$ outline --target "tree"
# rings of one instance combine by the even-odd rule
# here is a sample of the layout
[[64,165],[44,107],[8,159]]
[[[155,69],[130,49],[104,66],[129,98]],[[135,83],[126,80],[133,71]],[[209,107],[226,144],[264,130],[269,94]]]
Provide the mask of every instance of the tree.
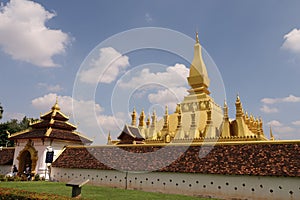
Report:
[[21,131],[29,128],[29,125],[30,121],[36,121],[34,120],[25,116],[21,121],[16,120],[18,119],[13,119],[4,123],[1,123],[0,126],[0,146],[11,147],[9,146],[14,146],[14,142],[9,140],[8,139],[8,132],[12,134],[13,133]]

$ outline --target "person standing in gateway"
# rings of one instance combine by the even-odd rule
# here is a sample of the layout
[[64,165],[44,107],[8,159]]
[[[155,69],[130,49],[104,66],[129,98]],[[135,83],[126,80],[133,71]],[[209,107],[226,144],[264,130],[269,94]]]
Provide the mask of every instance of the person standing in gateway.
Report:
[[26,164],[26,167],[24,172],[25,176],[26,174],[27,180],[31,180],[31,170],[29,164]]

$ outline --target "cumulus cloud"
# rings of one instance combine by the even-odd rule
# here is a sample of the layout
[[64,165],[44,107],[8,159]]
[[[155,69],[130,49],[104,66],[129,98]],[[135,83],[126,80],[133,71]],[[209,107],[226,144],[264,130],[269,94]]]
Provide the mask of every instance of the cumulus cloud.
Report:
[[69,115],[73,114],[73,107],[82,109],[85,112],[81,112],[84,114],[85,113],[99,113],[104,110],[101,106],[93,101],[85,101],[81,100],[79,101],[74,99],[70,96],[60,96],[54,93],[50,93],[41,97],[33,99],[31,103],[36,108],[40,110],[47,111],[53,106],[56,101],[56,97],[63,112],[68,113]]
[[296,121],[293,121],[292,124],[296,126],[300,126],[300,120]]
[[300,97],[299,97],[292,95],[287,96],[289,97],[277,98],[264,98],[260,101],[266,104],[272,104],[285,102],[286,103],[295,103],[300,102]]
[[114,81],[121,72],[129,66],[129,61],[128,57],[123,55],[113,48],[111,47],[106,47],[108,48],[103,48],[99,49],[99,53],[98,57],[92,60],[89,69],[82,71],[79,75],[80,81],[82,82],[89,83],[91,84],[100,82],[101,83],[110,83]]
[[280,122],[276,120],[273,120],[269,122],[268,121],[267,125],[271,126],[275,132],[279,133],[281,135],[295,131],[295,129],[289,126],[286,126],[284,125]]
[[148,68],[139,69],[136,71],[132,71],[124,78],[119,81],[118,86],[122,91],[128,91],[135,90],[134,94],[135,98],[142,98],[147,95],[147,100],[152,104],[158,104],[162,106],[169,105],[170,110],[174,110],[177,103],[183,100],[183,97],[187,95],[187,77],[189,73],[189,69],[185,65],[176,63],[174,66],[163,67],[158,71],[153,72]]
[[37,86],[38,88],[45,89],[50,92],[58,92],[63,90],[63,89],[59,84],[53,85],[49,85],[46,83],[38,83]]
[[146,22],[150,23],[151,21],[152,23],[153,19],[149,13],[147,13],[146,12],[145,17]]
[[102,128],[105,133],[106,133],[117,130],[118,130],[124,127],[122,127],[125,123],[126,119],[124,119],[128,116],[126,116],[122,113],[118,113],[114,116],[108,115],[102,115],[102,114],[97,116],[97,119],[99,124]]
[[[40,97],[32,100],[32,106],[40,111],[44,112],[49,111],[54,104],[58,97],[58,103],[60,107],[62,112],[68,115],[73,116],[74,109],[76,109],[76,120],[78,124],[79,131],[81,131],[90,138],[95,139],[94,143],[99,144],[103,144],[106,142],[106,138],[103,136],[110,131],[115,131],[118,133],[120,124],[125,124],[124,119],[127,115],[120,113],[115,114],[117,115],[107,115],[103,114],[104,110],[101,106],[94,101],[90,100],[86,101],[73,99],[71,96],[61,96],[54,93],[50,93]],[[98,129],[100,124],[101,130]]]
[[270,108],[269,106],[265,105],[263,105],[260,109],[262,112],[267,113],[276,113],[280,111],[276,108]]
[[68,35],[60,30],[51,29],[45,25],[46,22],[54,17],[56,13],[49,12],[41,5],[35,2],[26,0],[11,0],[10,2],[0,7],[0,45],[5,53],[11,56],[13,59],[27,62],[37,66],[46,67],[51,67],[58,66],[53,60],[53,56],[61,54],[65,52],[66,47],[69,43],[70,39]]
[[282,46],[283,49],[288,50],[294,53],[300,53],[300,29],[296,29],[296,28],[294,29],[285,35],[284,36],[284,42]]
[[180,87],[176,88],[171,88],[163,90],[160,90],[156,93],[152,93],[148,95],[148,97],[149,101],[153,104],[168,105],[169,109],[171,110],[175,110],[177,103],[182,101],[185,95],[186,97],[187,93],[188,95],[187,90],[185,87]]
[[296,131],[295,130],[294,128],[287,126],[283,126],[281,127],[274,127],[274,131],[280,133],[281,133],[281,135],[292,132]]
[[165,72],[150,72],[150,69],[148,68],[143,69],[142,71],[133,77],[128,81],[121,81],[120,86],[121,87],[125,89],[132,88],[136,88],[136,86],[141,86],[149,84],[156,84],[169,88],[179,87],[187,85],[186,77],[188,76],[189,72],[189,70],[185,65],[176,63],[174,66],[171,66],[167,67]]
[[268,121],[267,125],[277,127],[283,126],[282,123],[276,120],[273,120],[269,122]]

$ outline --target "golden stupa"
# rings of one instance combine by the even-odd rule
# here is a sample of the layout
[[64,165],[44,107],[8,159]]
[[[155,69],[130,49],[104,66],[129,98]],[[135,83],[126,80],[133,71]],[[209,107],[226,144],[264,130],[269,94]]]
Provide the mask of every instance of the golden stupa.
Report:
[[207,69],[202,57],[201,46],[196,32],[196,42],[194,46],[194,57],[190,66],[189,77],[186,77],[191,88],[188,90],[189,94],[185,96],[183,102],[177,104],[176,112],[168,114],[168,107],[166,106],[164,116],[162,120],[158,121],[155,111],[147,119],[143,109],[140,113],[138,126],[137,123],[137,113],[135,108],[132,113],[132,120],[131,125],[125,125],[124,129],[119,136],[117,141],[112,141],[109,134],[108,144],[142,144],[179,143],[192,142],[194,143],[206,141],[226,142],[237,141],[251,141],[268,140],[264,135],[262,119],[251,116],[244,112],[241,101],[239,96],[237,96],[235,105],[236,109],[236,114],[235,119],[230,120],[228,114],[228,107],[225,100],[223,108],[214,101],[210,94],[209,88],[210,80],[208,76]]

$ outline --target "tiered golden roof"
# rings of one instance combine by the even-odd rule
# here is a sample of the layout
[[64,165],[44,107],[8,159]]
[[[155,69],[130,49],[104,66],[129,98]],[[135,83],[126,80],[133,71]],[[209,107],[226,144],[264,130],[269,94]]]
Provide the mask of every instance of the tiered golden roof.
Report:
[[89,144],[93,141],[80,133],[76,131],[77,127],[68,121],[69,117],[62,113],[58,104],[57,98],[55,103],[49,112],[41,115],[39,120],[33,123],[30,123],[29,128],[23,131],[15,133],[9,136],[9,139],[13,140],[41,138],[44,142],[45,139],[55,140],[54,139],[66,141],[70,141],[77,144]]

